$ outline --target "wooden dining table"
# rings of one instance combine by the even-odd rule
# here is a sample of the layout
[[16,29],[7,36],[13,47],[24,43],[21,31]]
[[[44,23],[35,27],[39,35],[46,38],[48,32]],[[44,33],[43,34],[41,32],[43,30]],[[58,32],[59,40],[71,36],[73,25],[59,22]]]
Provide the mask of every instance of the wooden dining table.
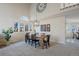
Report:
[[40,44],[40,47],[43,48],[44,48],[44,43],[42,38],[40,37],[42,36],[36,36],[36,40],[39,40]]

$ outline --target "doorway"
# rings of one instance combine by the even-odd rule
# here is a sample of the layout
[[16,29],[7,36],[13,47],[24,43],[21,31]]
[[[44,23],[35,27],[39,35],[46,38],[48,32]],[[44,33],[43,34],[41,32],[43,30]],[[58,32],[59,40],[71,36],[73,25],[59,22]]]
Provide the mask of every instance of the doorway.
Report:
[[68,15],[67,14],[65,18],[66,20],[66,42],[67,44],[71,44],[71,45],[79,47],[79,13],[73,13],[75,14]]

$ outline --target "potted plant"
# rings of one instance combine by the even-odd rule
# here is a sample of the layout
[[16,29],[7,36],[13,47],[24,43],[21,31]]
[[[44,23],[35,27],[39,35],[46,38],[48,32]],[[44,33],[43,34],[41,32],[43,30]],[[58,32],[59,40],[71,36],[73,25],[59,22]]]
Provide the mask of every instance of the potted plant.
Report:
[[13,31],[12,27],[8,28],[7,30],[3,30],[2,32],[4,35],[6,40],[7,40],[8,42],[11,37],[11,33],[12,35]]

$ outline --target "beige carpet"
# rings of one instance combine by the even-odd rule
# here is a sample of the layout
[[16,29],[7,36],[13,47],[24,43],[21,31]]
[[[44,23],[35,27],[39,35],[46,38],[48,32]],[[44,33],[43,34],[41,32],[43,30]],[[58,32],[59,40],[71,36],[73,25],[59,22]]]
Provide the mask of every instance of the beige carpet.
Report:
[[71,47],[66,45],[58,44],[53,44],[55,43],[51,44],[51,47],[47,49],[42,49],[38,47],[39,48],[34,48],[34,46],[31,46],[27,44],[23,41],[16,43],[4,48],[0,49],[0,55],[3,56],[79,56],[79,47]]

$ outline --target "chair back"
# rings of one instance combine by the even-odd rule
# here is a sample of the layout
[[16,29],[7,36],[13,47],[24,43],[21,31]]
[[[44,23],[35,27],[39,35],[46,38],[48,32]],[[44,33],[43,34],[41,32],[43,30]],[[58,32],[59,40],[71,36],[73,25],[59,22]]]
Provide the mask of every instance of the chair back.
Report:
[[46,35],[47,37],[47,42],[51,41],[50,40],[50,35]]
[[29,33],[26,33],[25,35],[25,39],[29,39]]
[[41,35],[41,40],[44,40],[45,38],[45,34],[43,32]]
[[35,34],[31,34],[31,39],[34,40],[36,39],[36,35]]

